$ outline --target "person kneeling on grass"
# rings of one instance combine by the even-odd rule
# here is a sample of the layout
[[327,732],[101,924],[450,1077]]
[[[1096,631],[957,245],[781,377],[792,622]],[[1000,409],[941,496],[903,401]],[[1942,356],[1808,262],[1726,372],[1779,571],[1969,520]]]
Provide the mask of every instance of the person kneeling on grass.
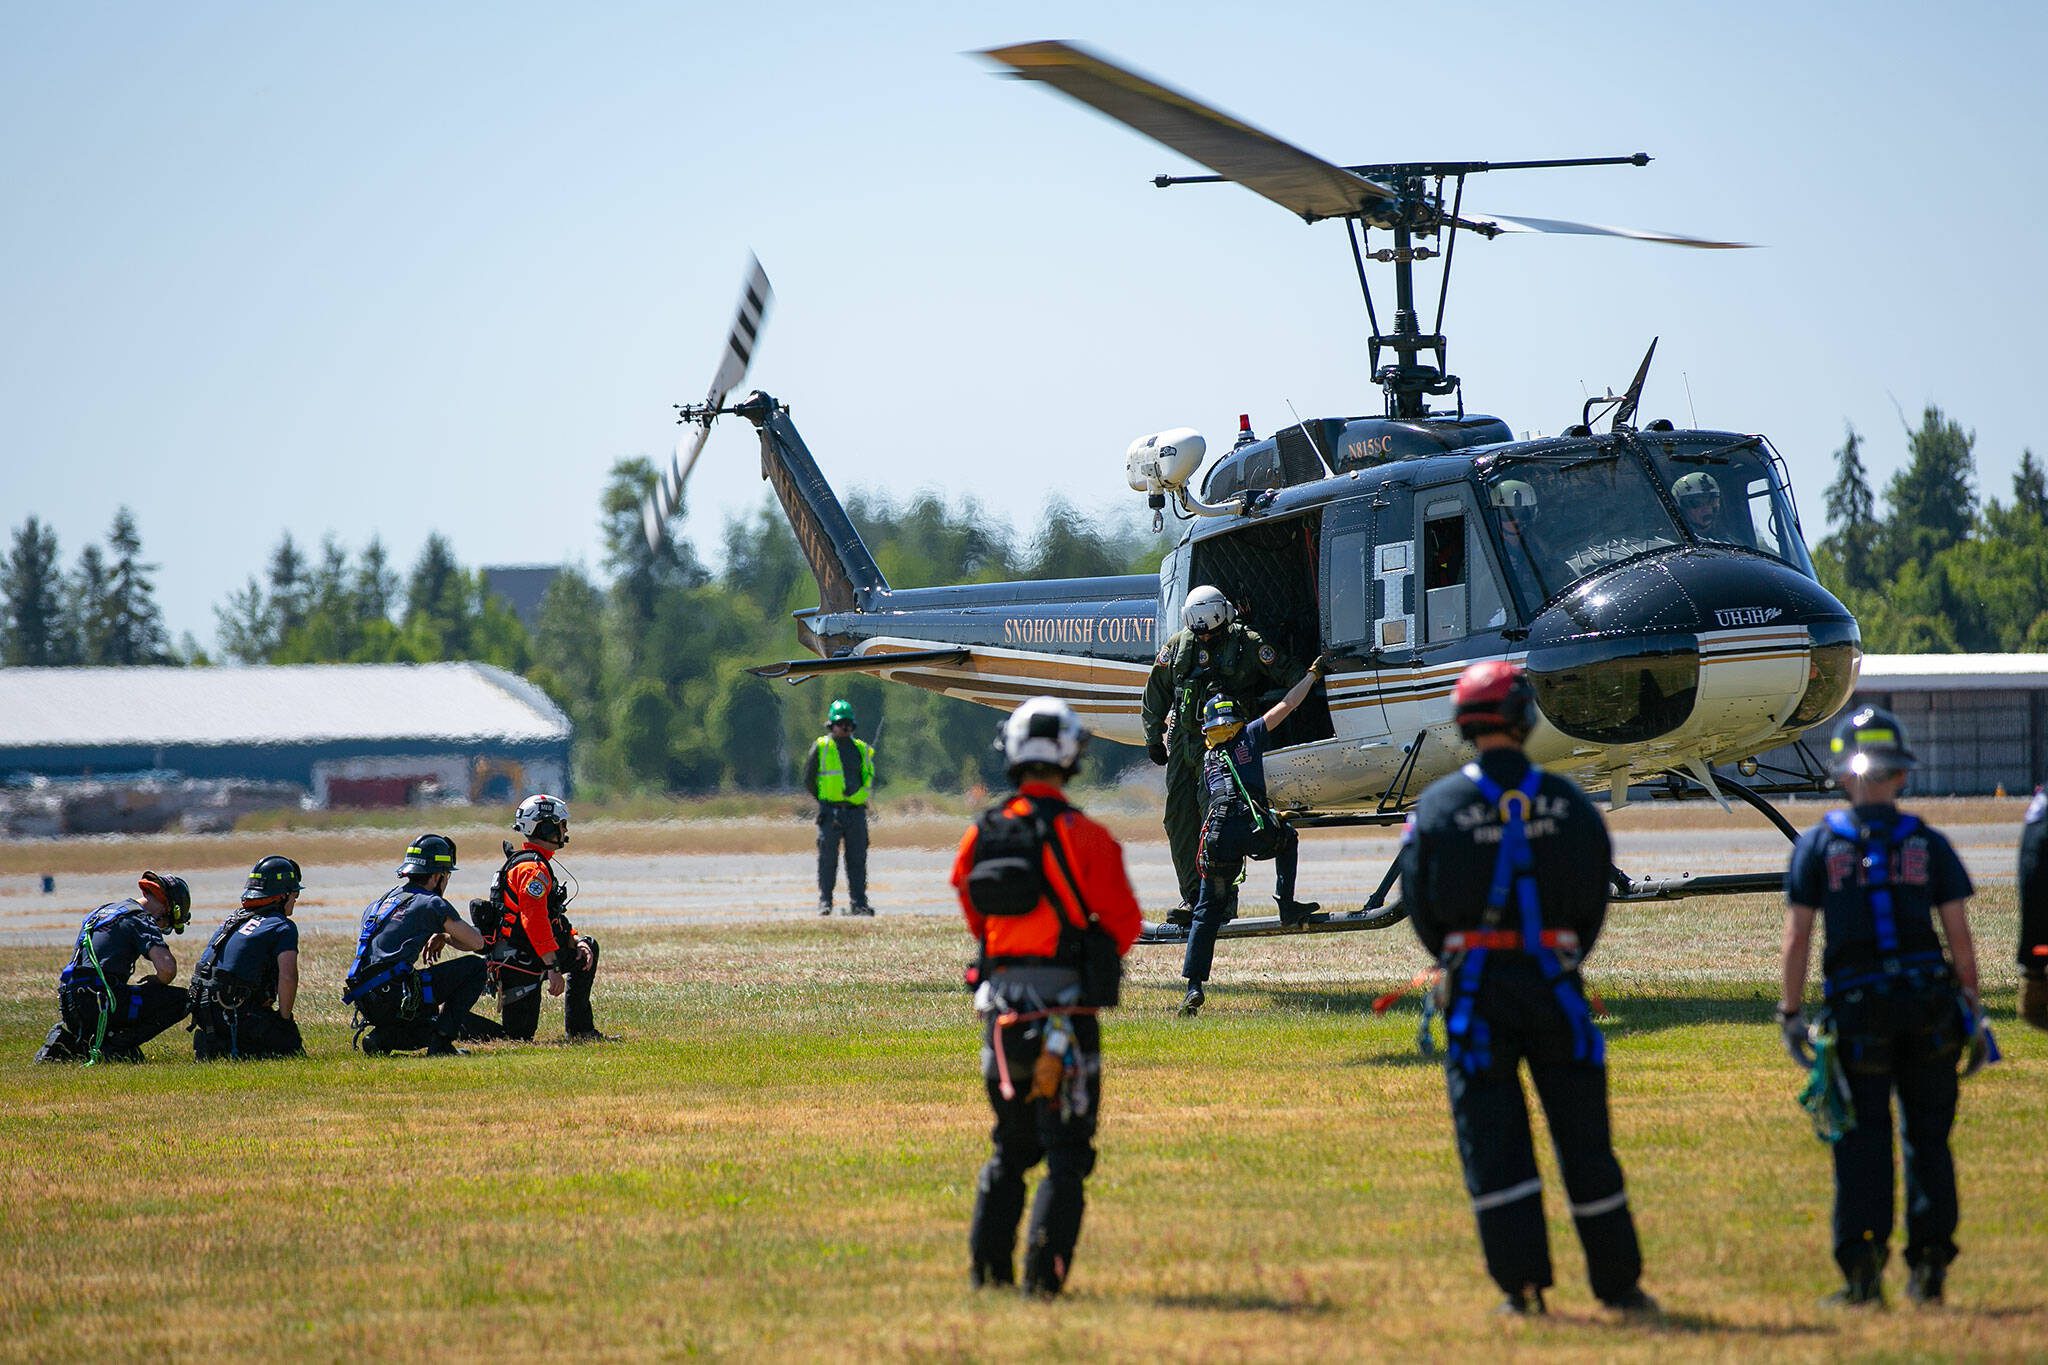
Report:
[[302,889],[302,868],[289,857],[270,855],[257,862],[247,878],[239,911],[224,922],[210,939],[193,970],[190,989],[194,1055],[197,1060],[274,1058],[303,1055],[303,1041],[293,1016],[298,986],[298,928],[291,918]]
[[359,1019],[357,1043],[368,1056],[424,1047],[429,1055],[460,1055],[457,1036],[499,1036],[495,1024],[470,1012],[484,990],[487,969],[482,957],[471,956],[436,962],[446,943],[476,954],[485,950],[485,941],[442,896],[457,865],[455,843],[443,835],[426,834],[413,841],[397,871],[406,880],[366,908],[354,962],[345,983],[341,1002],[354,1006]]
[[[59,986],[60,1022],[51,1030],[36,1057],[37,1062],[112,1060],[142,1062],[141,1045],[185,1017],[189,1006],[187,991],[173,985],[177,964],[162,935],[165,929],[181,934],[190,920],[191,895],[184,879],[146,870],[138,880],[139,897],[103,905],[84,917],[72,959],[61,972]],[[129,980],[138,959],[147,959],[156,975],[131,985]]]

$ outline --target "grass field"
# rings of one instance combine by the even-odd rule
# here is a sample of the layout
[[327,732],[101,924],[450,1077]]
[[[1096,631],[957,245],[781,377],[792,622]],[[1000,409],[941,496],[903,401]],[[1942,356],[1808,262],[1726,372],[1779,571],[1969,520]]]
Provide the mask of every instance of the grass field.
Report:
[[1957,1138],[1964,1218],[1948,1310],[1845,1316],[1827,1311],[1827,1157],[1792,1102],[1800,1078],[1779,1054],[1769,1014],[1777,909],[1767,898],[1619,910],[1590,973],[1609,1007],[1617,1139],[1666,1323],[1626,1326],[1597,1311],[1546,1161],[1558,1287],[1546,1322],[1495,1321],[1453,1152],[1440,1071],[1415,1055],[1413,998],[1382,1018],[1368,1002],[1418,965],[1409,931],[1226,944],[1212,1005],[1197,1022],[1173,1018],[1175,954],[1139,950],[1127,1008],[1108,1023],[1103,1149],[1070,1296],[1052,1308],[966,1289],[963,1235],[987,1122],[967,1001],[956,985],[968,943],[953,925],[903,918],[641,931],[608,936],[598,1018],[624,1041],[595,1048],[494,1045],[458,1061],[352,1055],[335,990],[348,944],[308,938],[307,1061],[197,1066],[181,1030],[157,1040],[146,1067],[36,1068],[27,1060],[49,1019],[57,949],[0,949],[0,1357],[45,1359],[284,1355],[309,1359],[715,1356],[934,1359],[1513,1357],[2018,1358],[2048,1354],[2048,1040],[2013,1021],[2012,891],[1993,888],[1975,915],[2008,1062],[1967,1084]]

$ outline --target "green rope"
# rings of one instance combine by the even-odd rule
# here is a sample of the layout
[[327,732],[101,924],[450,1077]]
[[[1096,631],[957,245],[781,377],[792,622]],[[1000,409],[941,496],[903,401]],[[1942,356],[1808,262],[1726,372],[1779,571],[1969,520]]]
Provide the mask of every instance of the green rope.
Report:
[[1226,747],[1218,750],[1226,765],[1239,792],[1243,797],[1252,815],[1254,832],[1263,831],[1267,826],[1267,822],[1262,813],[1261,803],[1253,799]]
[[92,943],[92,927],[90,920],[81,933],[81,943],[102,986],[104,993],[94,1037],[85,1065],[92,1066],[101,1060],[103,1045],[114,1004],[114,993]]
[[1818,1138],[1828,1144],[1837,1143],[1857,1126],[1851,1095],[1832,1027],[1814,1030],[1812,1036],[1814,1060],[1805,1086],[1798,1098],[1798,1103],[1807,1112]]

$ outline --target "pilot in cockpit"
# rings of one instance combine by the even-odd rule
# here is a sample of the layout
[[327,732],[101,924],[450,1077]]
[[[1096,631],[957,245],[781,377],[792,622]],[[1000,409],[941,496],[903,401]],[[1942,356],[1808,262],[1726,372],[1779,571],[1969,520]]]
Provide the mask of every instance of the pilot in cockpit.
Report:
[[1722,494],[1718,482],[1706,471],[1695,471],[1678,478],[1672,486],[1672,492],[1689,529],[1697,539],[1739,543],[1738,538],[1727,528],[1722,515]]
[[1489,486],[1489,500],[1496,511],[1502,534],[1508,568],[1525,597],[1532,603],[1541,602],[1546,596],[1536,564],[1547,554],[1537,532],[1538,502],[1534,486],[1520,479],[1503,479]]

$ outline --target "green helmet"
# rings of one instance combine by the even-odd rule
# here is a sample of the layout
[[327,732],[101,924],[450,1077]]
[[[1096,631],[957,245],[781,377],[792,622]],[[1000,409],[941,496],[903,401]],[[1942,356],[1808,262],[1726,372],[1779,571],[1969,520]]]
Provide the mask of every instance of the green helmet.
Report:
[[850,702],[842,698],[833,701],[829,707],[827,721],[828,725],[846,724],[857,725],[854,710]]
[[1691,511],[1710,504],[1718,504],[1722,496],[1721,489],[1711,475],[1704,471],[1694,471],[1679,478],[1672,486],[1672,491],[1682,510]]

